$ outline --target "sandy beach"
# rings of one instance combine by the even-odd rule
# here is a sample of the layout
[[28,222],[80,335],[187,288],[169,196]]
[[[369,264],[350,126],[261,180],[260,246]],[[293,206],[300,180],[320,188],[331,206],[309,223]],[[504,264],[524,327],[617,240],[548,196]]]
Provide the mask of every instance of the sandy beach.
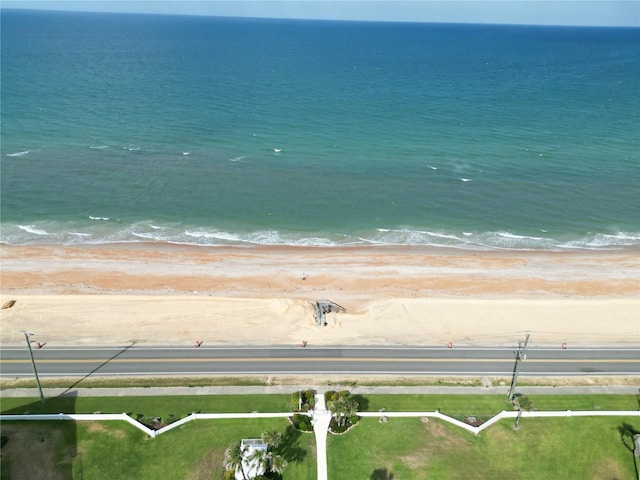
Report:
[[[64,246],[1,246],[1,303],[16,300],[13,306],[0,311],[0,344],[7,345],[22,344],[21,329],[36,332],[39,340],[49,345],[148,344],[191,345],[197,340],[209,345],[299,345],[304,339],[310,345],[447,345],[513,345],[530,331],[532,345],[640,345],[640,257],[638,250],[575,252],[478,252],[420,247],[373,247],[313,248],[291,247],[197,247],[180,245],[135,243],[131,244]],[[314,303],[318,299],[327,299],[344,307],[347,312],[327,314],[325,326],[316,325]]]

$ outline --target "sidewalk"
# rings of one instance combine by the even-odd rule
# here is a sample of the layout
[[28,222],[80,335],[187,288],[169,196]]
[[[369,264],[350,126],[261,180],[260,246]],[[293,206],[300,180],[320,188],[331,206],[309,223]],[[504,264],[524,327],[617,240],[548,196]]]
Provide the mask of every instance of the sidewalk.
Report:
[[327,457],[327,451],[326,447],[328,430],[331,419],[331,412],[326,409],[324,396],[324,392],[315,394],[315,408],[312,413],[312,420],[316,442],[317,456],[317,480],[328,480]]
[[[508,395],[509,386],[489,387],[453,387],[375,386],[367,387],[363,386],[333,385],[317,388],[311,385],[283,385],[279,386],[229,386],[207,387],[145,387],[123,388],[46,388],[42,390],[45,397],[70,396],[94,397],[159,396],[239,395],[274,394],[288,394],[301,390],[314,389],[318,390],[337,389],[349,390],[353,394],[418,394],[431,395],[435,394],[458,395]],[[640,385],[637,386],[558,386],[518,387],[516,392],[527,395],[602,394],[640,395]],[[39,394],[36,388],[17,388],[0,390],[0,398],[37,398]]]

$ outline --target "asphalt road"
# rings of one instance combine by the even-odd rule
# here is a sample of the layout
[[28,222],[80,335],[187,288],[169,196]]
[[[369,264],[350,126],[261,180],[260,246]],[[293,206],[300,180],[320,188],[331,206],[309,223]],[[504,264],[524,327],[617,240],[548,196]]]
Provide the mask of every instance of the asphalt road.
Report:
[[[514,371],[517,348],[493,347],[453,348],[431,347],[231,347],[139,347],[135,345],[105,348],[64,348],[45,345],[41,350],[34,347],[33,352],[38,374],[42,377],[67,376],[125,376],[196,375],[219,374],[227,375],[248,374],[270,375],[285,374],[368,374],[482,376],[511,375]],[[640,350],[636,348],[530,348],[520,368],[520,376],[589,375],[636,375],[640,373]],[[5,378],[28,377],[34,374],[26,345],[22,347],[5,347],[0,350],[0,376]]]

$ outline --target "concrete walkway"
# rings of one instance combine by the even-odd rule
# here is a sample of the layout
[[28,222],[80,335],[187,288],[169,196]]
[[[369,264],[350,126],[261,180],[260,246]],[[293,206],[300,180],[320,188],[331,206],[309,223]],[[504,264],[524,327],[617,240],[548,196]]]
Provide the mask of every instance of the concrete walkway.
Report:
[[[297,391],[317,388],[311,385],[280,385],[278,386],[231,386],[209,387],[144,387],[122,388],[47,388],[43,389],[44,396],[48,398],[61,396],[106,397],[142,396],[225,395],[288,394]],[[353,394],[441,394],[456,395],[508,395],[509,386],[487,387],[464,387],[374,386],[370,387],[343,385],[329,385],[327,389],[347,389]],[[640,393],[640,385],[636,386],[562,386],[518,387],[517,392],[526,395],[539,395],[550,394],[554,395],[573,394],[609,394],[636,395]],[[38,398],[38,392],[36,388],[8,388],[0,391],[0,398]]]
[[324,393],[315,393],[315,407],[312,416],[312,422],[316,441],[317,457],[317,480],[328,480],[327,467],[327,455],[326,442],[328,430],[331,419],[331,413],[326,409],[324,397]]

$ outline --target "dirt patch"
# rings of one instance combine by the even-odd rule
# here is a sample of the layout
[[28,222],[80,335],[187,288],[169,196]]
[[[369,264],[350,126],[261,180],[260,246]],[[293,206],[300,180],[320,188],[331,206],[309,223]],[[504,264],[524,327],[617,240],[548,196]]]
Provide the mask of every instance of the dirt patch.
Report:
[[125,437],[125,433],[123,430],[119,429],[110,428],[103,424],[98,422],[87,422],[85,426],[88,432],[93,433],[98,433],[108,435],[116,438],[121,439]]
[[201,458],[193,468],[186,480],[209,480],[212,478],[221,478],[221,474],[223,470],[224,449],[218,448],[214,448],[201,457]]
[[428,465],[430,457],[435,456],[444,451],[451,449],[458,449],[468,445],[469,442],[460,435],[453,432],[440,422],[434,419],[421,419],[424,427],[425,436],[420,439],[420,443],[427,443],[424,447],[414,451],[409,455],[401,457],[401,462],[413,470],[417,470]]
[[610,479],[612,480],[625,478],[625,472],[621,467],[615,460],[611,459],[602,459],[594,467],[591,472],[591,479],[596,480]]
[[459,448],[469,444],[468,440],[464,439],[460,434],[452,431],[440,421],[431,418],[429,422],[423,422],[425,431],[428,437],[432,439],[430,442],[430,447],[431,451],[436,452],[447,450],[451,448]]

